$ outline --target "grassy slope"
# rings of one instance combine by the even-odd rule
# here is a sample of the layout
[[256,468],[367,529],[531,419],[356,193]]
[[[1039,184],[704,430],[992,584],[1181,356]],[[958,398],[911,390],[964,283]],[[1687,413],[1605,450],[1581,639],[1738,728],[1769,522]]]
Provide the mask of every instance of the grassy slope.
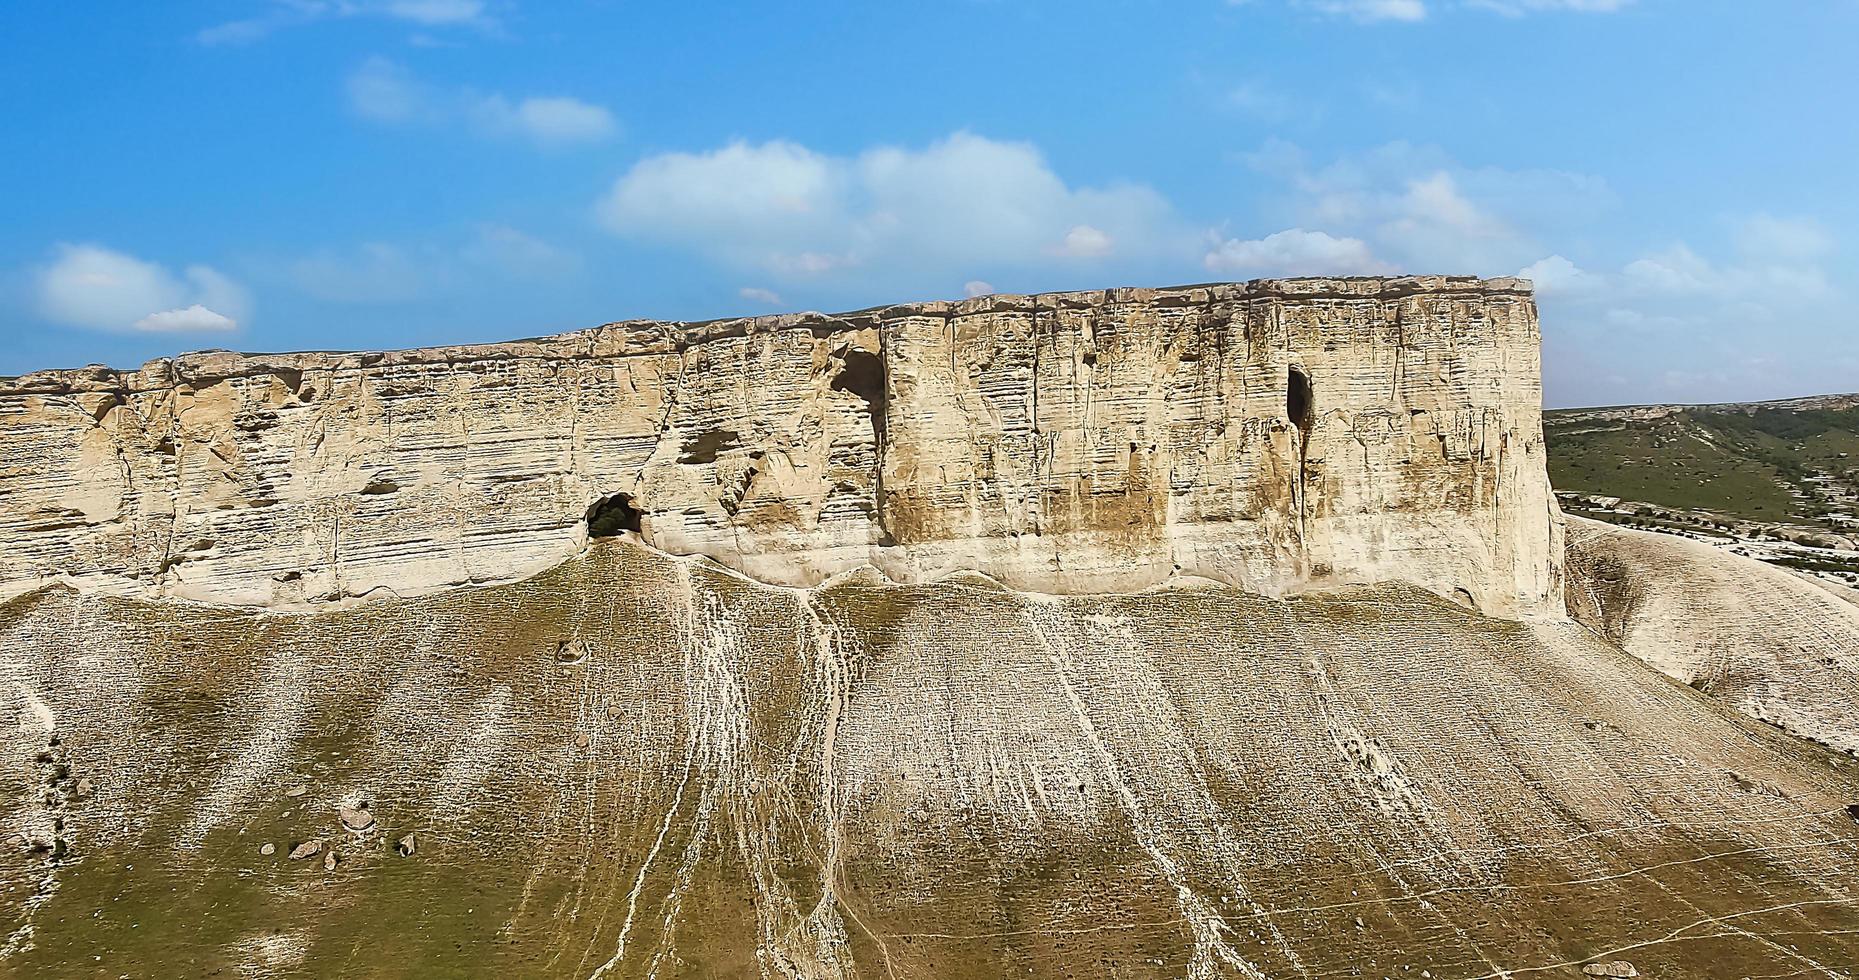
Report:
[[1859,474],[1859,408],[1799,411],[1760,409],[1750,412],[1693,407],[1654,419],[1608,419],[1586,410],[1547,413],[1545,421],[1552,484],[1559,490],[1612,496],[1679,509],[1703,509],[1737,519],[1821,526],[1825,505],[1792,494],[1816,470],[1850,480]]

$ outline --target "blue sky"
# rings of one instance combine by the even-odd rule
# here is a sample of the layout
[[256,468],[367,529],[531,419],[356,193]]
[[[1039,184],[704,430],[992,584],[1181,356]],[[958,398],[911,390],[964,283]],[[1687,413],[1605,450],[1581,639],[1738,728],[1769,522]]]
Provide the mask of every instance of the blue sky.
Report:
[[1859,389],[1859,255],[1857,1],[1841,0],[1329,0],[655,4],[594,0],[215,0],[162,3],[22,0],[0,10],[0,374],[100,362],[122,367],[190,349],[386,348],[534,336],[629,317],[697,318],[1011,292],[1331,273],[1530,273],[1540,286],[1551,405],[1740,399]]

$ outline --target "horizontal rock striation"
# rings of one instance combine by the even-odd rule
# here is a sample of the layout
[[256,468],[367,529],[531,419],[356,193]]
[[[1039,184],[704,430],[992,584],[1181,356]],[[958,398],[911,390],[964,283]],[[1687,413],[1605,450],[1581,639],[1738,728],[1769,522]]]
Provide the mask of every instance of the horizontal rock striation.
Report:
[[687,324],[635,321],[523,342],[385,353],[191,354],[124,373],[95,367],[0,380],[0,595],[56,579],[103,591],[285,608],[515,578],[559,562],[585,544],[589,530],[628,529],[665,552],[706,555],[765,582],[801,587],[867,564],[904,583],[978,570],[1014,588],[1057,593],[1127,591],[1188,575],[1265,593],[1401,580],[1505,616],[1558,616],[1562,604],[1560,518],[1546,479],[1541,435],[1539,334],[1529,284],[1518,280],[1407,278],[1298,280],[1019,296]]

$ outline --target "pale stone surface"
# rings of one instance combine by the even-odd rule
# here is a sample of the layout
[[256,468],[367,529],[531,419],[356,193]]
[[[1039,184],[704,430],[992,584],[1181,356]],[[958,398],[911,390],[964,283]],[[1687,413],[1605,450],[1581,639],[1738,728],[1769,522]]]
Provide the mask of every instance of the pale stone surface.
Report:
[[[1012,588],[1055,593],[1130,591],[1176,577],[1201,577],[1268,594],[1379,581],[1407,581],[1500,615],[1550,619],[1561,613],[1561,521],[1546,480],[1541,437],[1539,335],[1529,284],[1515,279],[1316,279],[1008,297],[696,324],[630,322],[537,340],[381,354],[189,355],[124,374],[97,368],[0,380],[0,596],[58,578],[86,589],[284,608],[512,579],[555,564],[585,543],[584,512],[604,496],[627,493],[643,513],[643,539],[673,554],[705,554],[766,582],[801,587],[868,564],[905,583],[977,570]],[[1313,407],[1305,426],[1289,418],[1293,368],[1310,379]]]
[[1850,589],[1814,580],[1686,538],[1629,529],[1571,516],[1568,520],[1569,609],[1576,619],[1657,669],[1790,732],[1850,752],[1859,752],[1859,608]]

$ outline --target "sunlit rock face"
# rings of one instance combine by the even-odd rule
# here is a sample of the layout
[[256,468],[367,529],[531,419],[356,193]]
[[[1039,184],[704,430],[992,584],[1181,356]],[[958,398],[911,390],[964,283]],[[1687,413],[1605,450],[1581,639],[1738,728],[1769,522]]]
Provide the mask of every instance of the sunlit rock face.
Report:
[[1567,556],[1569,609],[1577,620],[1673,678],[1721,698],[1749,714],[1796,734],[1850,753],[1859,753],[1859,593],[1677,536],[1628,529],[1571,516]]
[[390,354],[193,355],[133,372],[49,372],[0,384],[0,582],[0,756],[0,976],[1003,978],[1770,976],[1845,970],[1859,934],[1859,765],[1662,676],[1615,644],[1688,681],[1705,633],[1781,639],[1729,673],[1784,680],[1697,685],[1836,745],[1854,688],[1812,692],[1812,626],[1849,600],[1763,580],[1783,615],[1738,615],[1737,573],[1582,526],[1564,593],[1562,523],[1543,476],[1535,313],[1525,285],[1505,279],[1301,280],[1022,297],[692,325],[632,323],[528,342]]
[[1283,281],[980,299],[687,325],[636,321],[531,341],[381,354],[189,355],[124,374],[101,369],[41,373],[0,382],[0,595],[58,579],[88,590],[287,608],[511,579],[557,564],[584,543],[591,506],[637,524],[644,541],[673,554],[706,555],[765,582],[801,587],[867,564],[904,583],[978,570],[1014,588],[1050,593],[1124,592],[1173,578],[1202,577],[1270,596],[1368,582],[1403,581],[1504,616],[1553,619],[1562,609],[1560,517],[1547,487],[1541,443],[1539,333],[1528,284],[1513,280],[1411,278]]
[[1277,599],[1210,586],[1115,596],[1038,596],[967,584],[887,585],[868,575],[813,589],[769,588],[712,565],[609,540],[526,582],[288,613],[86,594],[55,584],[0,604],[0,977],[764,977],[977,980],[1001,978],[1581,977],[1583,965],[1625,962],[1647,978],[1755,977],[1844,971],[1859,933],[1858,763],[1779,733],[1655,672],[1575,624],[1498,621],[1406,586]]

